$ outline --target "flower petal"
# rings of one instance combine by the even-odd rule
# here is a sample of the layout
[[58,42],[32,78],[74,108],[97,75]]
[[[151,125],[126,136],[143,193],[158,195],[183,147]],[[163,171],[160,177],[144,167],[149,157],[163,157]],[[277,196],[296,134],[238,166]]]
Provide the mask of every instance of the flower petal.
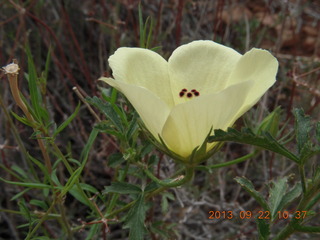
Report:
[[169,107],[158,97],[151,92],[147,89],[142,87],[129,84],[121,81],[117,81],[111,78],[99,78],[103,81],[114,87],[124,94],[139,114],[142,120],[148,129],[158,141],[159,139],[158,134],[160,134],[164,124],[170,111]]
[[152,51],[147,49],[137,48],[132,48],[122,47],[117,50],[108,60],[113,73],[114,78],[118,81],[126,82],[126,83],[143,87],[147,89],[152,92],[160,98],[164,100],[169,106],[173,106],[173,102],[171,89],[169,77],[168,72],[168,65],[167,61],[158,54]]
[[[246,96],[252,90],[252,81],[242,82],[217,93],[199,97],[183,104],[180,104],[173,108],[163,128],[161,136],[169,148],[174,152],[184,157],[188,157],[194,149],[202,144],[211,128],[216,129],[221,129],[225,130],[235,122],[237,118],[235,116],[244,103]],[[214,143],[209,146],[212,147]]]
[[275,57],[272,56],[271,53],[265,50],[259,49],[254,48],[242,56],[233,72],[228,80],[228,85],[236,84],[240,82],[247,81],[252,81],[252,89],[246,97],[245,102],[243,106],[239,111],[238,115],[240,116],[254,105],[269,88],[274,84],[276,80],[276,76],[278,69],[278,62]]
[[217,92],[224,88],[227,82],[226,82],[233,69],[242,55],[230,48],[211,41],[194,41],[194,42],[181,46],[174,51],[168,61],[169,65],[169,71],[174,99],[176,104],[183,102],[179,96],[179,92],[184,88],[189,89],[187,90],[195,89],[200,92],[200,95]]

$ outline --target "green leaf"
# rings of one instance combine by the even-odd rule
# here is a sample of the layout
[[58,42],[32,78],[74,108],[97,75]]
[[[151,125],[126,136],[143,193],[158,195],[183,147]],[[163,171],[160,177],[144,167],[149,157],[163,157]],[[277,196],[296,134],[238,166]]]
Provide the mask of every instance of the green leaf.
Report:
[[268,204],[264,198],[259,192],[255,190],[253,185],[251,181],[244,177],[236,177],[235,179],[253,198],[262,206],[265,211],[269,211],[269,207]]
[[[311,140],[310,133],[312,129],[310,116],[305,115],[303,110],[301,109],[294,109],[295,120],[295,124],[296,138],[298,146],[298,150],[300,159],[300,164],[303,164],[309,159],[313,156],[320,153],[320,147],[318,146],[314,147],[312,142]],[[316,129],[316,135],[318,130]],[[320,127],[316,126],[316,128]]]
[[280,204],[286,192],[288,186],[287,185],[287,177],[280,179],[276,182],[272,181],[272,185],[270,186],[270,190],[269,194],[270,194],[269,198],[269,202],[271,218],[272,222],[276,217],[277,215],[277,211],[280,211],[281,209],[281,204]]
[[12,170],[16,172],[25,179],[28,179],[28,175],[23,169],[16,165],[12,165],[11,168]]
[[309,159],[315,155],[319,154],[320,152],[320,148],[319,146],[313,147],[311,141],[308,143],[306,143],[300,154],[300,158],[301,164],[303,164]]
[[150,231],[158,235],[159,235],[159,239],[172,239],[172,237],[170,237],[170,232],[173,232],[166,226],[168,226],[165,222],[161,221],[152,222],[152,223],[153,224],[149,225],[150,229]]
[[278,106],[275,110],[266,117],[263,119],[258,128],[257,133],[258,135],[264,132],[269,132],[274,138],[277,135],[279,127],[279,122],[281,110],[280,106],[279,108]]
[[153,18],[150,18],[150,24],[147,24],[147,21],[146,24],[147,25],[149,25],[149,30],[148,35],[146,41],[146,48],[150,48],[150,44],[152,39],[152,34],[154,26],[154,22]]
[[132,139],[137,132],[138,128],[139,130],[139,125],[137,123],[138,116],[136,112],[135,112],[128,128],[126,135],[127,140],[128,140]]
[[118,166],[123,162],[126,160],[123,157],[122,153],[115,153],[111,155],[110,155],[108,159],[107,165],[113,168],[117,167]]
[[146,193],[151,192],[157,189],[157,187],[158,189],[160,185],[153,181],[151,182],[145,187],[144,192]]
[[241,132],[236,130],[232,128],[228,128],[227,132],[220,129],[214,130],[214,136],[210,136],[208,142],[229,141],[252,145],[266,149],[284,156],[292,160],[297,163],[299,163],[299,158],[288,150],[281,144],[277,140],[273,138],[271,134],[267,132],[264,132],[259,135],[254,134],[251,129],[247,128],[242,128]]
[[310,135],[309,135],[311,128],[311,120],[310,116],[307,116],[305,115],[303,110],[301,109],[294,109],[295,120],[295,124],[296,138],[298,145],[298,150],[300,155],[303,150],[304,147],[305,149],[306,144],[310,143]]
[[75,183],[77,183],[82,172],[83,168],[81,167],[77,169],[76,169],[70,177],[63,188],[60,194],[62,196],[63,196],[73,187]]
[[47,210],[48,208],[48,206],[46,202],[40,200],[32,199],[31,199],[29,203],[32,205],[38,206],[39,207],[43,209],[43,210]]
[[84,197],[84,196],[81,192],[77,185],[73,185],[72,187],[68,189],[68,193],[70,194],[76,199],[83,204],[87,206],[91,207],[89,203],[88,204],[88,199]]
[[297,183],[290,191],[285,194],[280,203],[280,210],[284,209],[284,207],[285,207],[301,195],[302,191],[301,183]]
[[87,161],[89,154],[91,148],[94,143],[95,140],[99,133],[99,131],[97,129],[93,128],[90,134],[86,144],[82,152],[81,153],[80,157],[80,161],[82,165],[82,167],[83,169]]
[[29,120],[24,117],[21,117],[15,113],[11,111],[11,113],[14,117],[15,118],[19,121],[25,125],[26,125],[33,128],[34,126],[34,124],[29,121]]
[[142,192],[141,188],[135,185],[123,182],[112,182],[110,186],[105,187],[103,194],[111,193],[128,194],[135,194],[140,193]]
[[28,183],[22,182],[17,182],[6,180],[0,177],[0,180],[6,182],[6,183],[20,186],[25,187],[41,189],[46,188],[52,188],[52,186],[46,184],[38,183],[32,183],[26,182]]
[[30,94],[31,101],[34,113],[36,118],[40,120],[43,114],[43,110],[44,111],[41,107],[40,103],[42,103],[42,99],[41,95],[37,86],[37,76],[36,69],[34,64],[32,55],[30,51],[30,49],[27,45],[26,50],[26,51],[28,59],[28,82]]
[[145,48],[145,34],[143,20],[141,7],[141,3],[139,3],[138,8],[139,25],[140,41],[140,46],[141,48]]
[[282,211],[285,207],[300,195],[302,190],[301,188],[301,184],[300,183],[298,184],[288,192],[287,191],[288,187],[287,183],[288,177],[283,177],[285,178],[280,179],[277,181],[272,181],[270,185],[270,191],[269,202],[271,218],[272,221],[277,218],[278,211]]
[[99,192],[96,188],[91,185],[83,183],[79,183],[79,184],[81,188],[82,189],[86,191],[88,191],[92,193],[97,193]]
[[168,211],[168,207],[169,205],[168,199],[172,200],[176,199],[175,198],[173,194],[169,192],[166,192],[162,194],[161,209],[162,213],[166,213]]
[[102,100],[95,96],[92,98],[87,97],[86,100],[92,105],[99,109],[114,125],[119,131],[123,132],[123,126],[121,122],[121,120],[119,116],[115,110],[111,105],[110,103],[102,101]]
[[35,164],[39,167],[41,171],[49,181],[50,177],[48,170],[43,163],[38,160],[37,159],[33,157],[28,153],[27,157]]
[[32,220],[30,211],[29,211],[28,207],[27,207],[24,199],[20,200],[18,203],[19,209],[22,215],[28,220],[29,224],[31,224]]
[[263,219],[256,218],[257,225],[259,234],[259,240],[267,240],[269,239],[270,231],[270,225],[265,221],[267,220]]
[[48,78],[49,66],[50,66],[51,58],[52,47],[50,46],[48,50],[47,56],[46,58],[45,69],[43,73],[43,78],[45,86]]
[[143,193],[139,195],[139,196],[135,203],[129,211],[126,218],[124,228],[129,228],[129,239],[132,240],[137,240],[144,239],[144,235],[146,231],[145,225],[144,224],[146,212],[146,207],[144,203],[144,195]]
[[31,189],[29,188],[27,188],[19,192],[10,199],[12,201],[13,201],[19,198]]
[[85,240],[90,240],[94,239],[95,236],[99,236],[98,235],[101,230],[99,229],[101,229],[101,225],[99,224],[95,224],[91,225],[89,232],[88,231],[87,236]]
[[55,130],[53,134],[53,138],[54,138],[65,128],[69,125],[71,121],[75,118],[79,111],[81,105],[79,104],[81,103],[79,103],[75,110],[73,114],[69,117]]
[[54,169],[51,174],[51,179],[57,186],[61,186],[62,188],[62,186],[57,176],[57,169]]

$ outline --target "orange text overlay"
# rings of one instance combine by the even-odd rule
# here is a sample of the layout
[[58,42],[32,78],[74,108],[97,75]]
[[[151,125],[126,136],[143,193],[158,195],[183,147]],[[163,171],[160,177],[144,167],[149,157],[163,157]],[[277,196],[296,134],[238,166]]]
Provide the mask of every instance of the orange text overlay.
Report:
[[[231,219],[235,218],[246,219],[250,219],[254,218],[261,219],[271,219],[271,215],[270,211],[259,211],[255,212],[249,211],[242,211],[238,212],[230,211],[209,211],[209,219]],[[277,218],[280,219],[286,219],[290,218],[303,219],[307,216],[307,211],[296,211],[292,212],[286,211],[278,211],[277,214]]]

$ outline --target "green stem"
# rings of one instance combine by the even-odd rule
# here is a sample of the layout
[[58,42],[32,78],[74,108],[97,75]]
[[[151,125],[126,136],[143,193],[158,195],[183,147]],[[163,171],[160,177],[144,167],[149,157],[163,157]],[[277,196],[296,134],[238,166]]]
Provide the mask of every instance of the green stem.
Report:
[[220,168],[243,162],[253,157],[259,153],[259,151],[253,151],[255,152],[246,155],[242,157],[235,159],[234,160],[223,163],[216,164],[207,166],[197,166],[196,169],[203,170],[208,170],[218,168]]
[[129,203],[123,207],[112,212],[106,215],[105,218],[111,218],[119,213],[120,213],[128,209],[133,205],[135,204],[136,200],[133,201]]
[[153,173],[149,171],[147,167],[140,163],[138,163],[143,169],[143,170],[147,176],[160,185],[168,188],[173,187],[177,187],[182,185],[187,182],[191,180],[194,174],[194,168],[195,167],[186,165],[185,168],[185,176],[180,176],[174,179],[170,179],[162,180],[158,179],[157,177],[153,175]]
[[59,148],[55,143],[53,140],[51,141],[50,142],[50,143],[58,157],[60,157],[63,163],[67,169],[70,175],[72,175],[74,171],[73,170],[68,161],[65,157],[64,155]]

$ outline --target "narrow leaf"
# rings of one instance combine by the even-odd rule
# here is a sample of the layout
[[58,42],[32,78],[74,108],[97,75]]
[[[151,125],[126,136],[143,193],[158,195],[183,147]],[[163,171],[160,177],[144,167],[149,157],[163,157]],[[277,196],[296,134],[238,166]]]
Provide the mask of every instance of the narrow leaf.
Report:
[[53,135],[53,137],[55,137],[65,128],[69,125],[71,121],[75,118],[79,111],[80,107],[80,103],[79,103],[75,110],[73,114],[66,119],[54,132]]
[[23,190],[18,193],[11,198],[10,201],[13,201],[19,198],[31,189],[29,188],[27,188]]
[[83,194],[81,192],[77,185],[73,185],[68,191],[69,195],[70,194],[76,199],[83,204],[87,206],[91,207],[89,203],[87,198],[85,198]]
[[83,183],[79,183],[79,184],[81,188],[82,189],[86,191],[92,192],[93,193],[97,193],[99,192],[96,188],[91,185]]
[[34,126],[29,120],[24,117],[21,117],[15,113],[11,111],[11,113],[14,117],[15,118],[22,123],[30,127],[34,127]]
[[60,194],[62,196],[64,196],[74,185],[78,180],[83,169],[83,168],[79,167],[81,168],[76,169],[70,177],[65,185],[62,190]]
[[99,133],[99,131],[97,129],[93,128],[90,134],[86,144],[82,152],[81,153],[80,158],[81,164],[81,166],[83,169],[87,161],[89,154],[91,148],[94,143],[95,140]]
[[43,210],[47,210],[48,208],[48,204],[47,206],[46,202],[40,200],[32,199],[30,200],[30,204],[37,206],[43,209]]
[[48,50],[47,56],[46,58],[45,69],[43,73],[44,79],[43,77],[44,83],[46,85],[47,80],[48,76],[49,68],[51,60],[51,56],[52,48],[51,45]]
[[145,48],[145,36],[143,20],[141,7],[141,3],[139,3],[138,8],[139,24],[140,41],[140,46],[141,48]]
[[112,193],[127,194],[134,194],[141,193],[141,188],[135,185],[123,182],[112,182],[110,186],[105,187],[104,191],[102,192],[105,194],[112,192]]
[[151,18],[149,26],[149,30],[148,35],[146,41],[146,48],[149,48],[150,46],[151,41],[152,37],[153,28],[154,26],[154,22],[152,18]]
[[41,117],[41,108],[40,104],[42,101],[41,96],[37,87],[37,76],[36,69],[34,64],[32,55],[30,51],[30,49],[27,45],[26,50],[26,51],[28,59],[28,82],[30,94],[31,101],[34,112],[38,120],[39,119],[40,121]]
[[139,125],[137,124],[138,114],[135,112],[129,126],[126,134],[126,138],[129,140],[133,138],[134,134],[136,134],[137,130],[139,129]]
[[24,187],[35,188],[41,189],[46,188],[52,188],[52,186],[46,184],[38,183],[33,183],[17,182],[6,180],[0,177],[0,180],[6,182],[6,183],[20,186]]
[[28,175],[23,169],[16,165],[12,165],[11,168],[12,170],[16,172],[25,179],[28,179]]

